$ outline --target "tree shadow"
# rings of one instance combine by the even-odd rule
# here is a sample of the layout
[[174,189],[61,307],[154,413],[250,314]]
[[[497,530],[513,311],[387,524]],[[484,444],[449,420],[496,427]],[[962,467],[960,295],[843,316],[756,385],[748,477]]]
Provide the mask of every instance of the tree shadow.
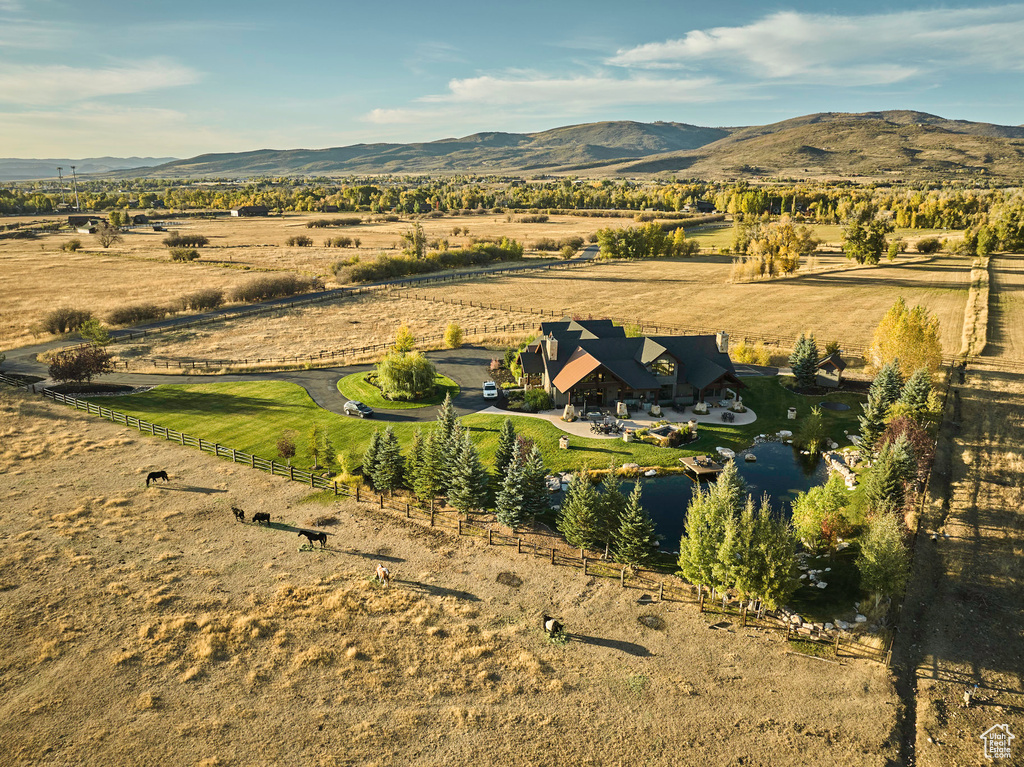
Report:
[[571,633],[566,632],[566,637],[574,641],[578,641],[584,644],[618,650],[637,657],[653,657],[653,654],[645,647],[635,643],[618,640],[614,640]]
[[432,595],[433,596],[449,596],[466,601],[480,601],[479,597],[471,593],[413,581],[400,580],[402,579],[392,579],[394,583],[406,586],[409,590]]
[[226,489],[202,487],[186,485],[153,484],[151,487],[162,491],[187,492],[199,493],[208,495],[213,494],[228,493]]
[[341,553],[366,559],[382,561],[392,563],[399,563],[407,561],[403,558],[380,554],[356,551],[350,549],[342,550],[337,550]]

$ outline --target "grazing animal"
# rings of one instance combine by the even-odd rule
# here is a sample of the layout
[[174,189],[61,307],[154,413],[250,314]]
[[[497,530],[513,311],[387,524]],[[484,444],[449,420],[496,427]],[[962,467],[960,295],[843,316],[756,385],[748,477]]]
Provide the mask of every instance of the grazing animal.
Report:
[[236,507],[232,506],[231,509],[236,519],[241,522],[245,522],[245,515],[244,510],[240,509]]
[[270,514],[266,512],[258,512],[253,515],[253,521],[258,524],[262,522],[266,522],[269,526],[270,520]]
[[376,568],[376,574],[375,576],[378,582],[382,584],[385,588],[389,587],[390,579],[390,572],[388,568],[382,564],[378,564]]
[[310,545],[316,542],[320,542],[321,548],[325,548],[328,535],[324,532],[317,532],[306,530],[300,530],[298,533],[299,536],[305,536],[308,540]]
[[163,470],[160,471],[150,472],[146,479],[146,486],[149,487],[151,481],[155,481],[162,478],[165,482],[169,482],[169,478],[167,472]]
[[554,637],[562,635],[564,632],[564,628],[563,624],[548,615],[544,614],[542,617],[542,623],[544,630],[548,632],[549,637]]

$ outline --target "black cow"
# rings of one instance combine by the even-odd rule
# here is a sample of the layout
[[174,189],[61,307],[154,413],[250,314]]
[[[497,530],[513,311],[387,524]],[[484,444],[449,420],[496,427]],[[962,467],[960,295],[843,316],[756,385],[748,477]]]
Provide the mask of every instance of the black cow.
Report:
[[305,536],[308,540],[311,546],[316,542],[320,542],[321,548],[325,548],[327,536],[326,532],[318,532],[306,530],[300,530],[298,533],[299,536]]
[[149,487],[151,481],[155,481],[162,478],[165,482],[169,482],[169,478],[167,472],[163,470],[160,471],[150,472],[146,479],[146,486]]
[[236,519],[241,522],[245,522],[245,515],[244,510],[240,509],[236,507],[232,506],[231,509]]
[[258,512],[253,515],[253,521],[258,524],[262,522],[266,522],[269,526],[270,520],[270,514],[265,512]]

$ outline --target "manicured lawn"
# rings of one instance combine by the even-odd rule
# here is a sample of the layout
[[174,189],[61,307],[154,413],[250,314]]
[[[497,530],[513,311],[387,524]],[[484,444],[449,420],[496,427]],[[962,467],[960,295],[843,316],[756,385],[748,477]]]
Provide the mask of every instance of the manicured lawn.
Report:
[[[275,445],[285,430],[296,430],[298,453],[292,463],[302,468],[310,464],[306,436],[316,422],[325,424],[335,450],[361,457],[374,428],[393,427],[402,445],[407,446],[417,425],[429,430],[431,423],[387,422],[348,418],[320,408],[300,386],[285,382],[264,381],[159,386],[147,392],[123,397],[101,399],[103,406],[269,459],[277,458]],[[748,388],[741,391],[743,399],[760,417],[751,426],[705,425],[699,427],[700,439],[683,450],[660,448],[642,443],[571,437],[571,450],[559,450],[558,439],[564,433],[551,423],[540,419],[511,416],[518,432],[531,439],[542,449],[549,469],[564,470],[586,466],[603,469],[612,459],[617,463],[635,462],[643,466],[678,466],[678,457],[712,451],[717,445],[739,450],[749,446],[756,435],[793,427],[800,422],[786,420],[787,408],[795,405],[801,417],[823,398],[798,396],[782,386],[778,377],[743,378]],[[471,429],[482,456],[488,462],[493,458],[499,429],[506,416],[477,414],[463,417],[463,424]],[[825,411],[834,438],[842,444],[844,428],[854,433],[861,395],[835,394],[828,397],[853,405],[849,412]]]
[[377,410],[403,410],[440,405],[449,393],[453,398],[460,392],[460,387],[452,379],[439,374],[434,377],[435,391],[429,398],[417,401],[397,401],[384,399],[379,388],[366,381],[367,371],[348,375],[339,381],[337,387],[341,395],[347,399],[359,401]]

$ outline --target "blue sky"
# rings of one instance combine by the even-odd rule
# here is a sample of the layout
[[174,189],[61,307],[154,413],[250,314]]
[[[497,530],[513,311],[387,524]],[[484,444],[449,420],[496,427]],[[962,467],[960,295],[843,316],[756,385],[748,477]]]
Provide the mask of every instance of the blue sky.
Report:
[[266,148],[311,148],[380,141],[426,141],[484,130],[529,131],[598,120],[676,121],[711,126],[763,124],[814,112],[915,109],[953,118],[1017,125],[1024,122],[1024,4],[862,2],[855,4],[656,1],[472,3],[440,0],[351,2],[192,0],[158,3],[148,0],[0,0],[0,157],[175,156]]

